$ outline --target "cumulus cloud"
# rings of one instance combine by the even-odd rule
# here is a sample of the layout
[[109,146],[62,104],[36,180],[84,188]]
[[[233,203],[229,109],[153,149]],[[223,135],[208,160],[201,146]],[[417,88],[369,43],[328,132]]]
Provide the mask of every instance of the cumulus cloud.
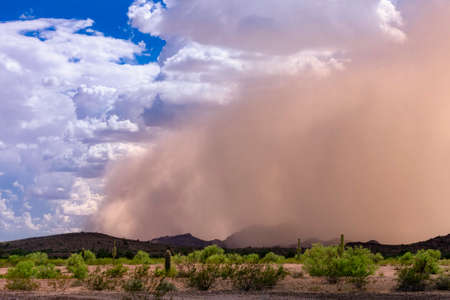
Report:
[[[36,19],[0,23],[0,97],[2,105],[0,109],[0,167],[1,175],[0,187],[14,192],[16,199],[6,207],[3,223],[10,222],[8,231],[1,235],[0,239],[36,231],[41,233],[59,228],[57,224],[62,224],[61,231],[79,227],[81,220],[70,215],[80,216],[93,211],[100,199],[101,190],[89,193],[85,191],[79,198],[74,197],[79,193],[72,191],[80,188],[80,180],[101,176],[108,160],[133,152],[138,146],[126,143],[129,134],[144,136],[148,135],[147,129],[139,126],[144,123],[140,114],[151,105],[157,92],[153,82],[160,72],[160,66],[154,62],[144,65],[133,64],[134,58],[144,50],[143,45],[136,45],[129,41],[106,37],[99,34],[82,33],[93,25],[93,20]],[[104,160],[92,160],[95,147],[104,145],[105,140],[112,145],[122,145],[111,147]],[[127,103],[135,109],[133,114],[122,111],[117,103]],[[140,98],[141,88],[147,86],[154,96]],[[11,216],[20,221],[12,221]],[[21,221],[26,227],[20,226]]]

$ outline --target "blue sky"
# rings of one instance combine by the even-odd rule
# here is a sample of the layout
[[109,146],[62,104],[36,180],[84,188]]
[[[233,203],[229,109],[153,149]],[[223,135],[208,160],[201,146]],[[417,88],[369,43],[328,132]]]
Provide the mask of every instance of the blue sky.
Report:
[[147,34],[144,34],[129,25],[129,21],[126,13],[132,2],[131,0],[118,0],[114,1],[100,0],[87,1],[71,0],[62,1],[52,0],[22,0],[18,1],[3,1],[0,5],[0,21],[8,21],[22,19],[53,18],[76,19],[91,19],[95,21],[93,28],[107,36],[123,39],[128,39],[136,43],[143,41],[147,44],[147,51],[137,57],[137,62],[141,64],[148,63],[157,59],[163,46],[165,45],[165,41],[158,37],[153,37]]
[[[273,6],[273,0],[244,1],[238,0],[167,0],[163,3],[149,0],[89,0],[23,0],[0,2],[0,240],[82,230],[87,220],[96,214],[106,199],[107,171],[109,166],[125,158],[141,155],[158,144],[158,139],[169,134],[187,118],[203,114],[233,102],[241,88],[269,76],[307,76],[321,78],[344,69],[350,60],[349,54],[356,35],[362,41],[399,44],[404,43],[403,19],[395,1],[381,0],[358,1],[349,6],[343,1],[309,1],[287,0],[281,5]],[[106,228],[110,233],[127,234],[112,230]]]

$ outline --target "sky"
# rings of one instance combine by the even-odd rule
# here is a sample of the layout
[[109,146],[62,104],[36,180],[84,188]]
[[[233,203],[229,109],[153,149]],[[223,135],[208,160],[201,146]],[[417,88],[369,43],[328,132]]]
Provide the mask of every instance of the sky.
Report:
[[266,85],[277,84],[280,78],[312,78],[319,81],[332,75],[344,72],[365,55],[365,50],[382,45],[402,46],[409,40],[405,28],[419,1],[381,0],[353,1],[337,0],[310,1],[284,0],[276,5],[270,0],[243,1],[239,0],[167,0],[163,1],[141,0],[80,0],[23,0],[19,1],[2,1],[0,7],[0,240],[83,230],[86,223],[96,217],[106,201],[109,173],[122,159],[140,156],[151,151],[163,140],[192,119],[200,119],[237,102],[246,87],[256,88],[261,81]]

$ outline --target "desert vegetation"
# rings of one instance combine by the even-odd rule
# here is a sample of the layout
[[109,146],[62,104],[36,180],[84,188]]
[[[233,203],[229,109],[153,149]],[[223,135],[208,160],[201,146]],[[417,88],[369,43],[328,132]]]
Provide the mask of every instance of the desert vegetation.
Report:
[[[289,258],[268,251],[265,255],[252,254],[242,255],[235,253],[226,253],[224,249],[214,245],[192,252],[187,255],[172,254],[168,249],[163,257],[155,258],[143,251],[138,251],[133,258],[116,257],[104,258],[97,258],[93,252],[86,250],[73,254],[67,259],[49,259],[46,253],[36,252],[23,256],[13,255],[0,260],[0,266],[2,270],[0,281],[4,282],[0,287],[5,291],[28,291],[39,290],[45,286],[49,289],[64,290],[75,288],[91,291],[103,291],[160,297],[170,292],[181,291],[232,290],[242,292],[268,290],[281,286],[304,284],[307,291],[321,291],[322,286],[336,286],[336,291],[364,290],[370,284],[379,280],[383,281],[387,277],[379,269],[388,267],[395,271],[395,283],[392,287],[392,291],[421,291],[428,290],[449,291],[449,260],[441,260],[441,252],[434,250],[421,250],[416,253],[407,252],[401,256],[385,259],[379,254],[374,254],[367,249],[360,247],[345,247],[343,240],[339,246],[324,246],[317,244],[303,252],[299,246],[294,256]],[[346,290],[341,287],[346,286]]]

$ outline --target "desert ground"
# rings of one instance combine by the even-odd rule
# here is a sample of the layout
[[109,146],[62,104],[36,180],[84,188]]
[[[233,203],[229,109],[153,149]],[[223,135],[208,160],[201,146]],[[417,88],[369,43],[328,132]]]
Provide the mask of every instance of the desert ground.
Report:
[[[167,299],[290,299],[450,299],[450,292],[446,291],[404,292],[397,292],[395,288],[397,283],[396,278],[396,267],[388,265],[379,267],[375,274],[369,277],[368,283],[363,290],[356,288],[350,281],[343,279],[335,283],[330,283],[324,278],[310,276],[302,270],[302,264],[284,264],[283,267],[290,273],[273,288],[257,292],[244,292],[233,289],[230,281],[219,279],[209,291],[201,292],[188,286],[187,280],[183,278],[168,278],[167,280],[175,285],[177,290],[174,292],[170,292],[162,298]],[[6,289],[7,279],[0,279],[0,299],[146,299],[145,295],[137,293],[125,293],[120,290],[120,283],[115,289],[108,291],[92,291],[83,283],[76,279],[36,280],[39,285],[38,289],[32,292],[13,292]],[[8,268],[0,268],[0,276],[7,273]],[[164,267],[161,265],[152,265],[150,271]],[[132,272],[136,266],[132,265],[125,265]],[[63,273],[69,275],[64,267],[58,267]],[[89,271],[94,272],[97,266],[89,266]],[[103,271],[110,266],[99,266]],[[446,270],[450,266],[441,266]]]

